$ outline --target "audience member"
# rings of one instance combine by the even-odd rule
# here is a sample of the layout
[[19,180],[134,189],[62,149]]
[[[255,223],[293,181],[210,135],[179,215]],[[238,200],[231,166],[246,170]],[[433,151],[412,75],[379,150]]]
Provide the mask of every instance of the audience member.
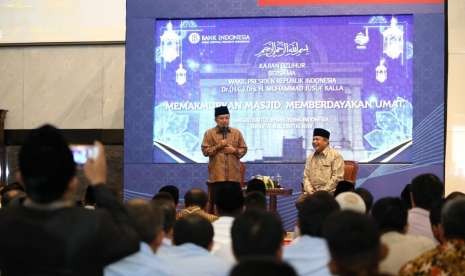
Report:
[[235,217],[241,213],[243,206],[244,199],[243,197],[243,193],[239,185],[235,182],[217,182],[215,189],[215,197],[214,197],[216,209],[220,218],[213,223],[214,233],[214,246],[212,252],[216,255],[227,261],[232,265],[235,261],[231,245],[231,228]]
[[160,188],[159,193],[161,192],[165,192],[170,194],[174,200],[175,208],[178,206],[179,198],[179,190],[176,186],[172,185],[167,185]]
[[355,190],[354,192],[360,196],[363,200],[365,204],[366,209],[366,213],[369,214],[371,210],[373,203],[373,195],[366,189],[361,187],[356,189]]
[[218,219],[218,217],[212,214],[207,213],[206,210],[208,200],[208,196],[206,192],[201,189],[197,188],[193,188],[186,193],[184,197],[184,202],[185,208],[178,212],[177,217],[178,219],[192,214],[196,214],[206,218],[211,222],[212,222]]
[[333,196],[335,197],[341,193],[346,192],[353,192],[354,190],[355,184],[349,181],[343,180],[341,181],[339,181],[334,192]]
[[366,208],[365,203],[362,198],[362,197],[357,194],[354,192],[344,192],[335,197],[335,198],[339,205],[342,211],[343,210],[350,210],[361,213],[366,213]]
[[284,234],[284,230],[280,219],[276,215],[266,211],[257,209],[251,209],[246,211],[235,219],[231,229],[232,245],[235,258],[239,261],[244,257],[257,256],[267,256],[274,257],[278,260],[281,260],[282,256],[282,245]]
[[161,199],[170,201],[176,209],[176,205],[175,201],[173,197],[170,193],[166,192],[159,192],[153,196],[152,199],[153,200]]
[[168,275],[173,275],[174,272],[167,267],[164,263],[155,253],[161,244],[163,237],[163,213],[159,208],[147,201],[140,199],[135,199],[127,202],[126,207],[133,222],[134,227],[141,238],[140,247],[139,251],[133,254],[128,256],[121,260],[110,265],[105,268],[105,276],[157,275],[161,276]]
[[446,201],[447,201],[458,198],[459,197],[465,197],[465,194],[459,191],[455,191],[451,193],[446,197]]
[[25,199],[26,195],[24,188],[20,183],[16,182],[10,184],[3,187],[0,192],[1,202],[1,206],[2,208],[7,207],[10,203],[15,204],[20,204],[23,199]]
[[297,274],[293,268],[289,264],[280,261],[275,258],[271,257],[251,257],[249,258],[245,258],[233,268],[229,276],[297,276]]
[[[162,211],[163,217],[163,229],[164,235],[161,246],[158,249],[156,253],[161,256],[162,255],[169,253],[173,246],[172,240],[173,238],[173,230],[176,219],[176,212],[172,198],[168,193],[161,192],[152,199],[151,203],[157,207]],[[169,197],[163,195],[169,195]],[[162,196],[158,196],[161,194]]]
[[322,225],[326,218],[332,213],[340,209],[339,205],[331,194],[325,191],[319,191],[300,199],[296,205],[298,212],[297,228],[299,233],[297,238],[288,246],[284,247],[284,260],[288,262],[293,266],[300,276],[309,275],[331,275],[327,266],[329,262],[330,257],[326,242],[322,237]]
[[263,180],[257,178],[253,178],[247,182],[246,193],[247,194],[251,192],[259,192],[266,196],[266,187],[264,182],[263,181]]
[[404,188],[401,193],[400,197],[404,203],[408,210],[409,210],[412,208],[412,204],[411,193],[410,188],[411,184],[406,184]]
[[381,240],[389,249],[386,257],[380,264],[380,271],[386,273],[396,275],[401,267],[408,261],[435,247],[435,243],[428,238],[421,236],[406,235],[407,226],[407,218],[408,210],[400,198],[387,197],[377,201],[373,207],[371,214],[375,220],[382,235]]
[[223,276],[228,274],[230,266],[226,261],[214,255],[210,254],[213,244],[213,238],[214,232],[211,223],[206,219],[197,215],[190,215],[177,220],[174,227],[174,232],[173,241],[175,245],[169,254],[163,255],[162,258],[166,264],[175,270],[175,275],[204,276]]
[[345,276],[371,275],[369,276],[381,275],[378,271],[379,262],[385,257],[387,249],[380,241],[379,232],[373,219],[365,214],[362,214],[348,210],[333,213],[328,217],[323,226],[323,235],[327,241],[331,257],[331,260],[329,264],[330,270],[333,274]]
[[438,177],[432,174],[423,174],[414,178],[410,186],[412,202],[413,208],[408,211],[408,223],[409,227],[407,233],[414,235],[421,235],[429,238],[434,241],[435,241],[434,235],[433,235],[429,218],[429,213],[434,202],[441,201],[443,197],[444,188],[442,183]]
[[99,208],[93,211],[74,206],[74,194],[77,188],[76,167],[69,145],[58,129],[47,124],[29,133],[19,153],[19,180],[26,188],[27,197],[21,205],[0,209],[0,269],[3,275],[102,275],[104,266],[137,251],[139,244],[139,237],[130,224],[128,215],[123,206],[105,186],[106,178],[106,162],[104,148],[101,143],[95,142],[99,153],[95,160],[90,159],[84,166],[84,173],[92,185]]
[[260,192],[256,191],[251,192],[247,193],[244,199],[244,209],[247,210],[256,208],[258,209],[265,210],[267,209],[266,202],[267,204],[265,195]]
[[441,243],[441,244],[445,242],[442,226],[441,219],[441,214],[442,208],[445,202],[444,200],[440,200],[442,201],[437,201],[432,204],[431,209],[429,214],[429,218],[431,225],[431,229],[436,242]]
[[445,244],[439,245],[435,248],[421,255],[414,260],[406,264],[398,274],[402,276],[407,275],[463,275],[465,268],[465,198],[457,198],[446,202],[441,213],[441,218],[442,226],[444,230]]

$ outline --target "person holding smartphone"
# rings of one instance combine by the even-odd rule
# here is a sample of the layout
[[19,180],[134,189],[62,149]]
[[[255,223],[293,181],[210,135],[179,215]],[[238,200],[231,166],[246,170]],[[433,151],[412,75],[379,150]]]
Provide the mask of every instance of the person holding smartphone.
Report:
[[0,209],[0,270],[3,275],[102,275],[104,266],[135,252],[139,249],[139,237],[133,229],[123,205],[119,201],[106,187],[107,170],[104,146],[99,142],[95,142],[95,146],[98,150],[98,155],[86,162],[83,167],[84,173],[93,189],[97,207],[95,211],[75,206],[73,196],[77,188],[76,167],[69,145],[58,129],[50,125],[45,125],[31,131],[19,152],[19,167],[18,180],[25,186],[27,197],[21,205]]

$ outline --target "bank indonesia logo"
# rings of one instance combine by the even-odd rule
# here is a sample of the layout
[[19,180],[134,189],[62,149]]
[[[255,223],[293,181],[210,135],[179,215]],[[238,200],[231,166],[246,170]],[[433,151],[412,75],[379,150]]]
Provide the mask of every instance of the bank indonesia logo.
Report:
[[188,37],[189,42],[192,44],[196,44],[200,42],[200,35],[197,33],[191,33]]

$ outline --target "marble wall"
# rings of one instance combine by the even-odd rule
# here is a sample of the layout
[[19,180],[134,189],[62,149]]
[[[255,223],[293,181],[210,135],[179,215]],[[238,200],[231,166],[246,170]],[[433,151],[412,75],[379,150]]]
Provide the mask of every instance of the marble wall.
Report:
[[465,101],[465,83],[463,77],[465,73],[465,1],[461,0],[448,0],[448,28],[449,33],[448,40],[449,51],[448,56],[448,86],[447,109],[447,123],[446,146],[446,172],[445,176],[446,186],[446,194],[456,191],[460,191],[465,192],[465,156],[463,153],[465,150],[465,108],[462,106]]
[[[116,45],[81,45],[0,47],[0,109],[8,109],[5,125],[6,130],[25,130],[33,128],[45,123],[51,123],[63,129],[124,129],[124,81],[125,47],[123,43]],[[109,176],[108,186],[121,197],[122,186],[123,147],[121,140],[121,145],[107,146],[107,153]],[[17,169],[17,156],[19,145],[7,145],[7,161],[9,173],[8,183],[14,182],[14,173]],[[81,188],[77,197],[82,196],[87,183],[81,171],[77,171],[81,184]]]
[[125,44],[118,45],[80,45],[0,47],[0,109],[8,109],[5,129],[31,129],[47,122],[66,129],[123,129]]

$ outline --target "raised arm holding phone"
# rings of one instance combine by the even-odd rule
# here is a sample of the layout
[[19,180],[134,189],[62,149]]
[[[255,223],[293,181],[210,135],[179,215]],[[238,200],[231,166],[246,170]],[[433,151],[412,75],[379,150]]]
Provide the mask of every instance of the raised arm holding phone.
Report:
[[128,216],[122,204],[106,187],[107,168],[104,147],[99,141],[94,144],[99,153],[92,159],[88,159],[84,166],[84,172],[93,188],[97,207],[94,211],[75,206],[72,196],[77,186],[76,167],[69,145],[59,130],[49,124],[31,131],[19,153],[19,167],[18,180],[25,186],[27,197],[22,204],[0,209],[0,269],[3,275],[103,275],[103,267],[138,250],[139,244],[139,237],[133,229]]

